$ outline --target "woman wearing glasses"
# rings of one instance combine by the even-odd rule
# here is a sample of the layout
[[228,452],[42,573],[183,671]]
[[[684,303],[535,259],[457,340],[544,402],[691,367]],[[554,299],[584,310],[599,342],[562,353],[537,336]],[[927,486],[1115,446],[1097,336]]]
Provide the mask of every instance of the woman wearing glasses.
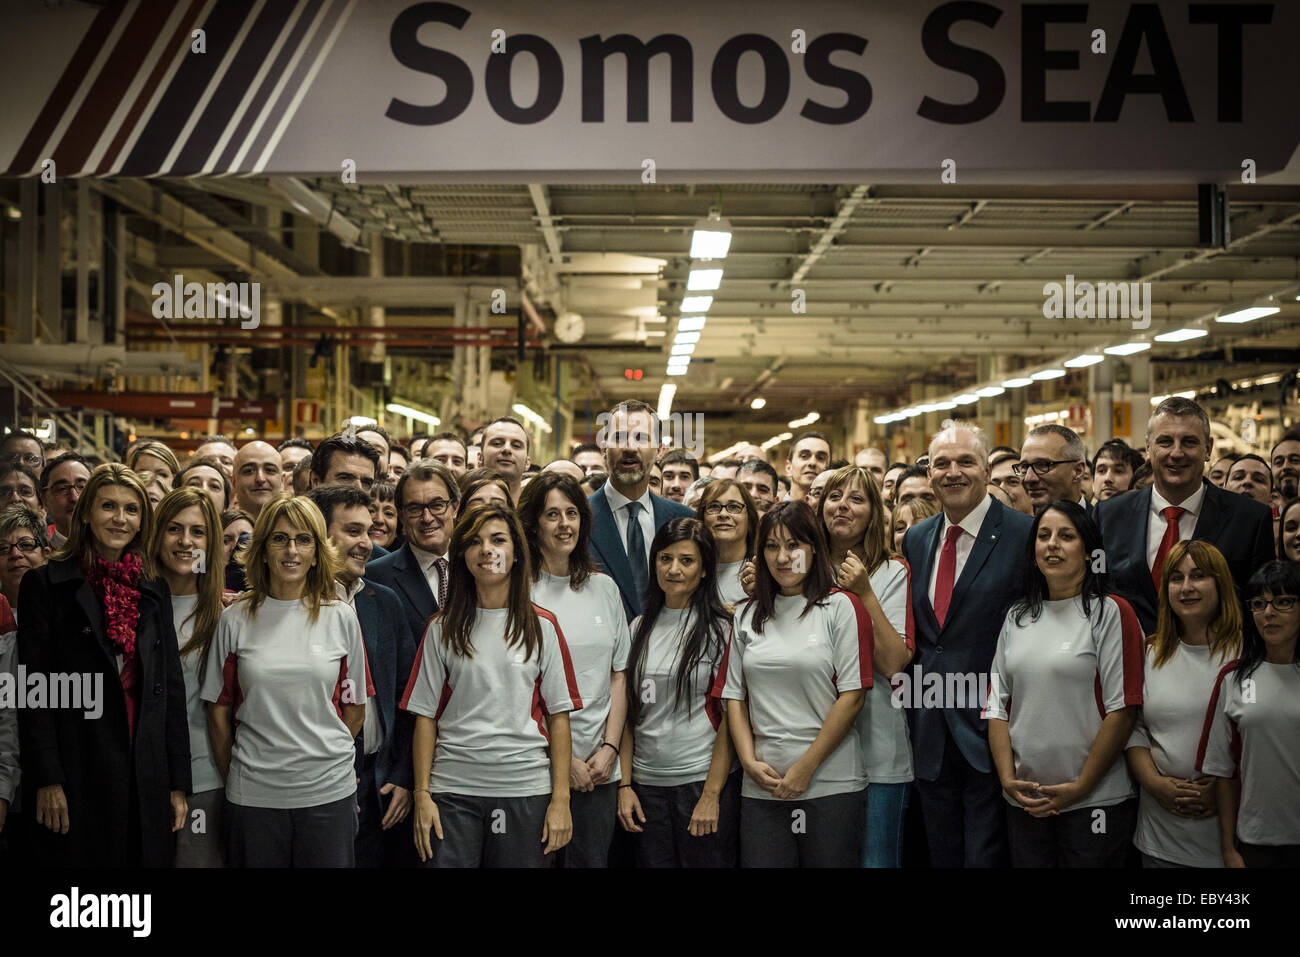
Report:
[[97,707],[83,701],[72,706],[23,709],[19,715],[23,803],[32,821],[35,859],[44,867],[170,867],[173,861],[175,832],[185,825],[191,778],[184,688],[166,583],[147,576],[145,548],[152,530],[151,510],[140,479],[123,465],[109,462],[94,470],[72,514],[67,542],[48,563],[25,574],[20,585],[19,664],[33,674],[91,676],[101,692]]
[[1267,563],[1254,573],[1245,588],[1250,616],[1245,627],[1240,659],[1224,667],[1216,681],[1198,751],[1198,770],[1216,778],[1220,844],[1224,863],[1228,867],[1300,867],[1300,702],[1300,658],[1296,657],[1300,628],[1300,563],[1279,560]]
[[1221,553],[1210,543],[1188,539],[1171,547],[1163,566],[1158,621],[1146,649],[1142,708],[1125,750],[1129,767],[1141,790],[1134,842],[1146,867],[1221,867],[1214,779],[1195,773],[1197,750],[1207,707],[1220,668],[1239,655],[1241,643],[1241,613],[1229,567]]
[[733,613],[737,604],[748,597],[741,580],[741,573],[747,562],[753,555],[759,520],[759,513],[747,489],[734,479],[719,479],[711,482],[704,488],[696,508],[696,518],[702,521],[712,534],[717,550],[716,583],[721,600],[732,607]]
[[619,751],[627,705],[626,670],[630,637],[618,587],[610,576],[595,572],[590,556],[592,514],[585,496],[573,477],[545,470],[524,486],[518,508],[532,567],[531,601],[554,614],[566,639],[575,670],[582,708],[570,716],[573,757],[570,768],[573,839],[561,854],[564,867],[605,867],[615,823],[618,801]]
[[41,567],[48,561],[50,550],[46,527],[39,513],[19,504],[0,510],[0,592],[8,602],[15,616],[19,615],[18,606],[19,587],[23,576],[33,569]]
[[871,621],[855,594],[836,589],[825,536],[811,509],[802,502],[780,502],[763,515],[757,533],[759,556],[754,598],[740,608],[714,692],[726,700],[731,735],[746,776],[743,783],[740,835],[742,867],[860,867],[867,775],[854,723],[872,684],[873,641]]
[[891,699],[891,677],[905,669],[915,649],[911,617],[910,572],[906,562],[892,553],[883,503],[875,480],[865,468],[850,466],[829,473],[816,513],[829,541],[831,566],[835,570],[838,586],[856,595],[870,617],[874,638],[874,680],[856,724],[869,780],[862,867],[902,867],[901,845],[908,790],[914,777],[905,714]]
[[451,580],[447,602],[426,630],[401,707],[416,715],[413,749],[415,782],[415,843],[421,860],[436,868],[487,867],[545,868],[573,836],[570,806],[570,714],[583,706],[567,645],[553,614],[530,603],[528,550],[517,516],[505,506],[489,504],[466,510],[454,529],[449,551]]
[[241,561],[250,588],[223,613],[212,641],[200,695],[208,704],[208,726],[214,759],[225,780],[229,863],[237,867],[353,867],[356,820],[355,738],[362,728],[366,698],[372,694],[359,624],[353,607],[337,599],[334,581],[342,562],[329,540],[320,510],[309,499],[278,496],[263,507]]

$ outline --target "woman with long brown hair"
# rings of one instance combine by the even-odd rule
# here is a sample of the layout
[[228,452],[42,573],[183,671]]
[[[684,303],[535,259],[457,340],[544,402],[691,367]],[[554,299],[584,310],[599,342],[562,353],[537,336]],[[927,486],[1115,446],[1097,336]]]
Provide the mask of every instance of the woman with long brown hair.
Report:
[[696,506],[696,518],[703,522],[712,534],[717,550],[716,584],[722,601],[734,608],[748,597],[740,576],[746,563],[754,554],[759,518],[759,512],[747,489],[735,479],[716,479],[704,487]]
[[372,694],[360,627],[353,607],[337,598],[335,580],[343,563],[329,539],[322,514],[312,500],[279,495],[262,507],[249,543],[240,558],[249,588],[223,613],[209,651],[200,697],[209,704],[208,725],[214,759],[225,780],[230,864],[239,867],[353,867],[356,820],[355,739],[363,727],[366,698]]
[[1214,778],[1195,774],[1197,750],[1206,710],[1220,669],[1240,652],[1242,620],[1229,565],[1216,547],[1206,542],[1188,539],[1172,546],[1163,566],[1157,627],[1146,646],[1142,708],[1126,747],[1128,766],[1141,789],[1134,842],[1146,867],[1222,867]]
[[903,828],[908,792],[914,776],[905,714],[891,698],[891,678],[906,667],[914,651],[909,566],[892,548],[883,501],[874,478],[864,467],[848,466],[831,472],[825,481],[817,508],[819,521],[826,532],[838,586],[856,594],[870,618],[874,635],[873,684],[856,722],[869,781],[862,860],[863,867],[901,867]]
[[448,602],[428,624],[401,707],[417,715],[414,736],[415,843],[421,860],[436,868],[479,867],[549,867],[572,836],[570,804],[570,712],[583,707],[572,662],[555,616],[530,602],[530,558],[520,522],[511,509],[496,503],[472,507],[460,515],[450,541]]
[[[176,867],[223,867],[220,836],[224,788],[209,745],[206,708],[199,694],[206,667],[208,652],[223,610],[223,553],[219,519],[211,497],[201,488],[181,487],[169,492],[155,508],[153,532],[148,546],[147,563],[168,586],[185,687],[191,761],[192,790],[188,802],[192,817],[177,836]],[[197,820],[193,815],[195,809],[203,813]]]
[[191,777],[184,688],[167,584],[146,575],[145,553],[152,529],[152,512],[141,480],[124,465],[109,463],[94,469],[71,515],[67,540],[48,563],[25,574],[20,585],[19,660],[30,675],[82,674],[83,700],[20,711],[19,724],[25,807],[34,809],[36,859],[49,866],[86,867],[171,866],[174,852],[173,833],[185,824]]

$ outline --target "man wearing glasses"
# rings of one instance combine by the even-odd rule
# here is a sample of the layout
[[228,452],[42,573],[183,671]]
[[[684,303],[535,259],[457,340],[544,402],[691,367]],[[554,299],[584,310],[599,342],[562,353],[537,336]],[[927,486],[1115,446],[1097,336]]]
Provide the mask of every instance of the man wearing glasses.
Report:
[[1090,513],[1091,507],[1083,491],[1085,476],[1087,471],[1086,450],[1082,441],[1072,430],[1058,424],[1045,424],[1036,427],[1028,433],[1023,445],[1019,464],[1012,469],[1021,479],[1034,511],[1053,501],[1063,500],[1078,504]]
[[74,508],[89,479],[91,471],[85,459],[75,452],[69,452],[52,459],[41,474],[41,495],[47,518],[53,528],[50,534],[50,546],[56,553],[66,541]]
[[39,479],[45,464],[43,450],[40,442],[32,433],[22,430],[6,433],[0,441],[0,466],[13,462],[29,468]]
[[998,487],[1007,495],[1014,509],[1025,514],[1034,515],[1034,510],[1021,478],[1016,474],[1015,469],[1019,462],[1018,456],[1015,452],[1005,451],[994,455],[990,460],[990,484]]
[[405,533],[405,544],[398,550],[371,561],[366,567],[366,578],[394,590],[402,601],[410,628],[418,646],[423,637],[428,620],[446,602],[449,571],[446,555],[460,500],[459,488],[451,473],[446,467],[426,459],[414,461],[398,481],[395,491],[395,502],[399,520]]

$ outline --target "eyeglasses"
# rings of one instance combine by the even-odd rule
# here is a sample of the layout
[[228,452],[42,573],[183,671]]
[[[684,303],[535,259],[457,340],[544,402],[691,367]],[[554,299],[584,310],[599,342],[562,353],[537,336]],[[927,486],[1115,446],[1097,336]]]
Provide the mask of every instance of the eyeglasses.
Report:
[[1270,603],[1277,612],[1286,612],[1292,610],[1296,605],[1298,599],[1294,596],[1278,596],[1271,599],[1260,597],[1252,598],[1248,604],[1252,612],[1257,614],[1265,612]]
[[1055,461],[1044,460],[1028,463],[1019,463],[1011,467],[1013,472],[1017,476],[1023,478],[1031,468],[1039,476],[1043,476],[1056,467],[1062,464],[1071,464],[1082,460],[1059,460]]
[[314,536],[304,533],[292,536],[282,532],[277,532],[269,535],[268,542],[270,546],[280,549],[287,548],[291,540],[303,551],[314,550],[316,543]]
[[50,487],[51,493],[58,497],[66,497],[74,490],[79,494],[84,492],[87,483],[85,479],[75,483],[59,482]]
[[0,543],[0,554],[8,554],[11,550],[16,548],[20,552],[26,554],[31,553],[37,550],[39,546],[36,540],[32,538],[22,538],[10,544]]
[[403,514],[412,521],[420,519],[426,510],[434,516],[440,516],[446,513],[452,503],[448,500],[440,499],[435,499],[425,503],[411,502],[405,503],[403,507]]
[[17,462],[32,468],[38,468],[44,464],[44,460],[43,456],[36,454],[8,453],[0,457],[0,461],[9,462]]
[[744,504],[739,502],[720,503],[715,501],[707,505],[704,510],[707,515],[718,515],[725,509],[728,514],[735,516],[742,514],[745,510]]
[[35,498],[35,490],[31,486],[21,485],[4,485],[0,487],[0,501],[11,497],[24,498]]

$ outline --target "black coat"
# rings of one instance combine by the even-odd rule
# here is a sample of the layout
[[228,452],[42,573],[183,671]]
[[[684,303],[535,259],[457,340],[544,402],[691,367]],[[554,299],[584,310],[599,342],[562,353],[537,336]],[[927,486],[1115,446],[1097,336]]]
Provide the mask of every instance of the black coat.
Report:
[[[19,663],[31,673],[91,674],[102,683],[99,718],[88,718],[84,709],[23,709],[18,712],[24,805],[32,814],[37,860],[44,866],[101,867],[171,867],[175,851],[169,791],[189,792],[191,783],[186,698],[168,587],[163,581],[141,579],[137,639],[139,704],[133,739],[128,730],[125,699],[101,604],[75,558],[50,562],[25,574],[20,586],[21,620],[18,629]],[[69,833],[63,836],[35,823],[36,790],[55,783],[62,784],[69,809]]]

